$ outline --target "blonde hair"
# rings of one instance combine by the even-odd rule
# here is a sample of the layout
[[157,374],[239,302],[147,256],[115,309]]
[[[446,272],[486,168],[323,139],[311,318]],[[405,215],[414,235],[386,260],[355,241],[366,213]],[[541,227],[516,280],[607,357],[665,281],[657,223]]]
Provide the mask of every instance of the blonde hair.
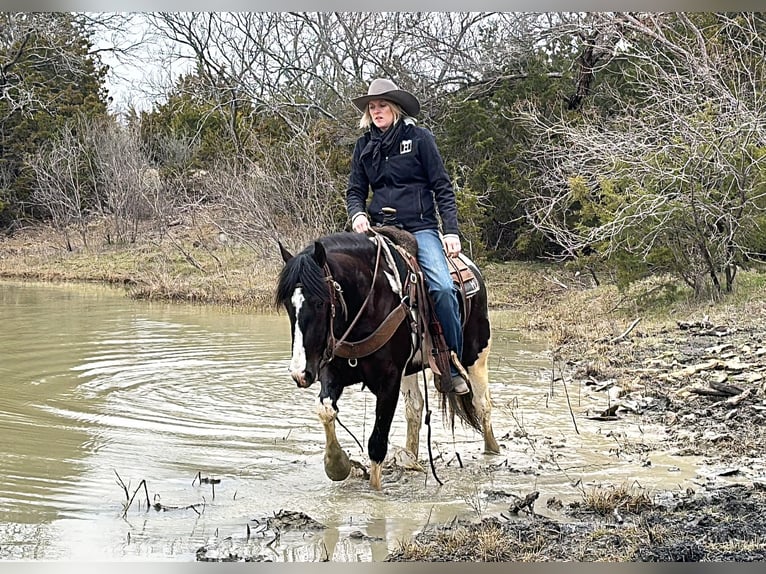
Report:
[[[396,124],[399,119],[405,115],[401,107],[396,103],[389,100],[385,100],[390,107],[393,113],[393,121],[392,125]],[[365,107],[365,110],[359,122],[359,127],[364,130],[368,130],[372,124],[373,126],[373,121],[369,111],[369,107]]]

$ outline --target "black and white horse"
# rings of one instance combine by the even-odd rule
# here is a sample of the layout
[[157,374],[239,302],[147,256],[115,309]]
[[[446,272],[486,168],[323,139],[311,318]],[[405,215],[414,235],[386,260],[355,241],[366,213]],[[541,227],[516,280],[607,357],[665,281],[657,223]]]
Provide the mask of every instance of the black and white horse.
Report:
[[[307,388],[317,381],[321,384],[318,412],[326,433],[325,472],[333,480],[344,480],[350,473],[350,461],[338,442],[335,431],[337,403],[345,387],[362,382],[376,398],[375,421],[368,443],[371,488],[381,490],[381,466],[387,453],[390,428],[400,392],[405,400],[407,423],[406,448],[417,458],[424,402],[418,376],[423,369],[416,320],[405,277],[401,272],[401,256],[382,236],[343,232],[319,238],[293,257],[280,243],[280,250],[285,263],[278,280],[275,302],[286,309],[291,323],[292,351],[289,373],[299,387]],[[491,404],[488,383],[488,357],[491,341],[486,288],[478,270],[470,264],[480,285],[464,311],[464,348],[460,359],[467,372],[471,393],[464,395],[444,394],[442,405],[449,409],[454,423],[454,414],[483,434],[485,453],[500,452],[490,422]]]

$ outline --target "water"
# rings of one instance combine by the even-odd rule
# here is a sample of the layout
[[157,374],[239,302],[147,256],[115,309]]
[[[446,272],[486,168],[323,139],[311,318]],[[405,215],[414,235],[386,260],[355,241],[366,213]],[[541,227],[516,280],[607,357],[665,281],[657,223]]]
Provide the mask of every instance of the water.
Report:
[[[694,475],[693,460],[651,452],[651,465],[645,465],[648,449],[660,431],[645,426],[639,418],[616,424],[588,420],[584,415],[606,409],[606,395],[578,386],[550,386],[550,358],[543,345],[529,341],[505,326],[507,315],[492,314],[494,339],[491,366],[494,430],[504,451],[499,456],[484,456],[481,436],[459,427],[453,437],[433,415],[433,449],[441,487],[430,474],[392,469],[384,473],[384,492],[372,492],[361,477],[334,484],[325,477],[322,466],[324,432],[314,412],[316,389],[298,389],[286,374],[291,348],[286,314],[250,314],[203,307],[131,301],[119,290],[101,286],[2,281],[0,291],[0,559],[47,560],[194,560],[198,547],[233,548],[277,561],[379,561],[402,540],[431,523],[502,512],[513,500],[487,496],[488,490],[523,496],[533,490],[541,491],[537,512],[549,513],[543,502],[549,498],[576,499],[588,488],[599,484],[637,483],[643,486],[672,487]],[[372,426],[374,399],[367,391],[348,389],[340,401],[342,423],[364,445]],[[266,519],[283,510],[303,513],[327,526],[324,531],[275,534],[266,528]],[[338,438],[356,461],[367,462],[352,436],[339,427]],[[392,445],[404,445],[404,413],[397,413],[391,437]],[[424,429],[420,460],[427,466]],[[198,478],[221,480],[215,485]]]

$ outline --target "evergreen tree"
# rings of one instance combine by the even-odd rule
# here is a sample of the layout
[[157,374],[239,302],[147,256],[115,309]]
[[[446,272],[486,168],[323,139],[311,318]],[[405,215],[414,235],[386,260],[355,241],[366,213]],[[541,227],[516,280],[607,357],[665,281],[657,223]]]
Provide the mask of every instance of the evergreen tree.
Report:
[[25,158],[54,136],[71,120],[79,116],[92,117],[106,114],[106,94],[104,80],[107,70],[98,57],[91,53],[92,44],[88,30],[71,13],[0,13],[0,89],[3,95],[0,99],[0,225],[7,225],[16,219],[26,215],[45,215],[29,209],[28,199],[35,185],[33,173],[25,163]]

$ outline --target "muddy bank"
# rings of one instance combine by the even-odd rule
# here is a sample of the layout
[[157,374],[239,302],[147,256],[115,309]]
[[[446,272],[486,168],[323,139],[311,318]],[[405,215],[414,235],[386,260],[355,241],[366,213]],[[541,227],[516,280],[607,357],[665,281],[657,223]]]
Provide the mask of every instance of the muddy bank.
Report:
[[[582,383],[609,396],[609,409],[588,415],[619,427],[621,421],[629,419],[662,424],[666,430],[662,444],[622,445],[642,452],[643,464],[651,464],[652,449],[668,450],[678,455],[702,456],[705,464],[692,489],[649,493],[636,486],[612,485],[565,506],[555,499],[541,500],[531,492],[526,506],[511,498],[508,512],[479,521],[442,525],[420,533],[390,554],[389,561],[651,561],[662,562],[731,561],[760,561],[766,559],[766,459],[764,455],[764,415],[766,408],[766,331],[763,326],[763,308],[755,305],[746,314],[720,319],[683,320],[652,334],[636,329],[618,341],[577,342],[565,346],[559,351],[566,359],[565,380]],[[535,505],[558,506],[564,519],[557,521],[535,514]]]
[[717,320],[678,321],[675,326],[654,334],[638,333],[629,339],[599,350],[607,359],[599,365],[586,359],[569,363],[573,377],[595,386],[614,397],[613,412],[603,414],[617,418],[632,416],[663,424],[667,430],[666,444],[679,454],[704,456],[714,465],[726,466],[726,474],[743,473],[747,478],[757,480],[763,473],[764,418],[766,410],[766,329],[761,327],[757,311],[747,322],[735,317]]
[[766,520],[763,512],[766,507],[766,493],[748,486],[734,485],[717,489],[702,489],[696,492],[665,493],[637,508],[624,507],[604,515],[576,504],[565,511],[571,517],[565,521],[555,521],[545,517],[531,515],[520,518],[510,516],[490,517],[476,523],[461,523],[437,526],[420,534],[389,555],[389,561],[513,561],[536,562],[542,561],[683,562],[714,561],[760,561],[766,559]]

